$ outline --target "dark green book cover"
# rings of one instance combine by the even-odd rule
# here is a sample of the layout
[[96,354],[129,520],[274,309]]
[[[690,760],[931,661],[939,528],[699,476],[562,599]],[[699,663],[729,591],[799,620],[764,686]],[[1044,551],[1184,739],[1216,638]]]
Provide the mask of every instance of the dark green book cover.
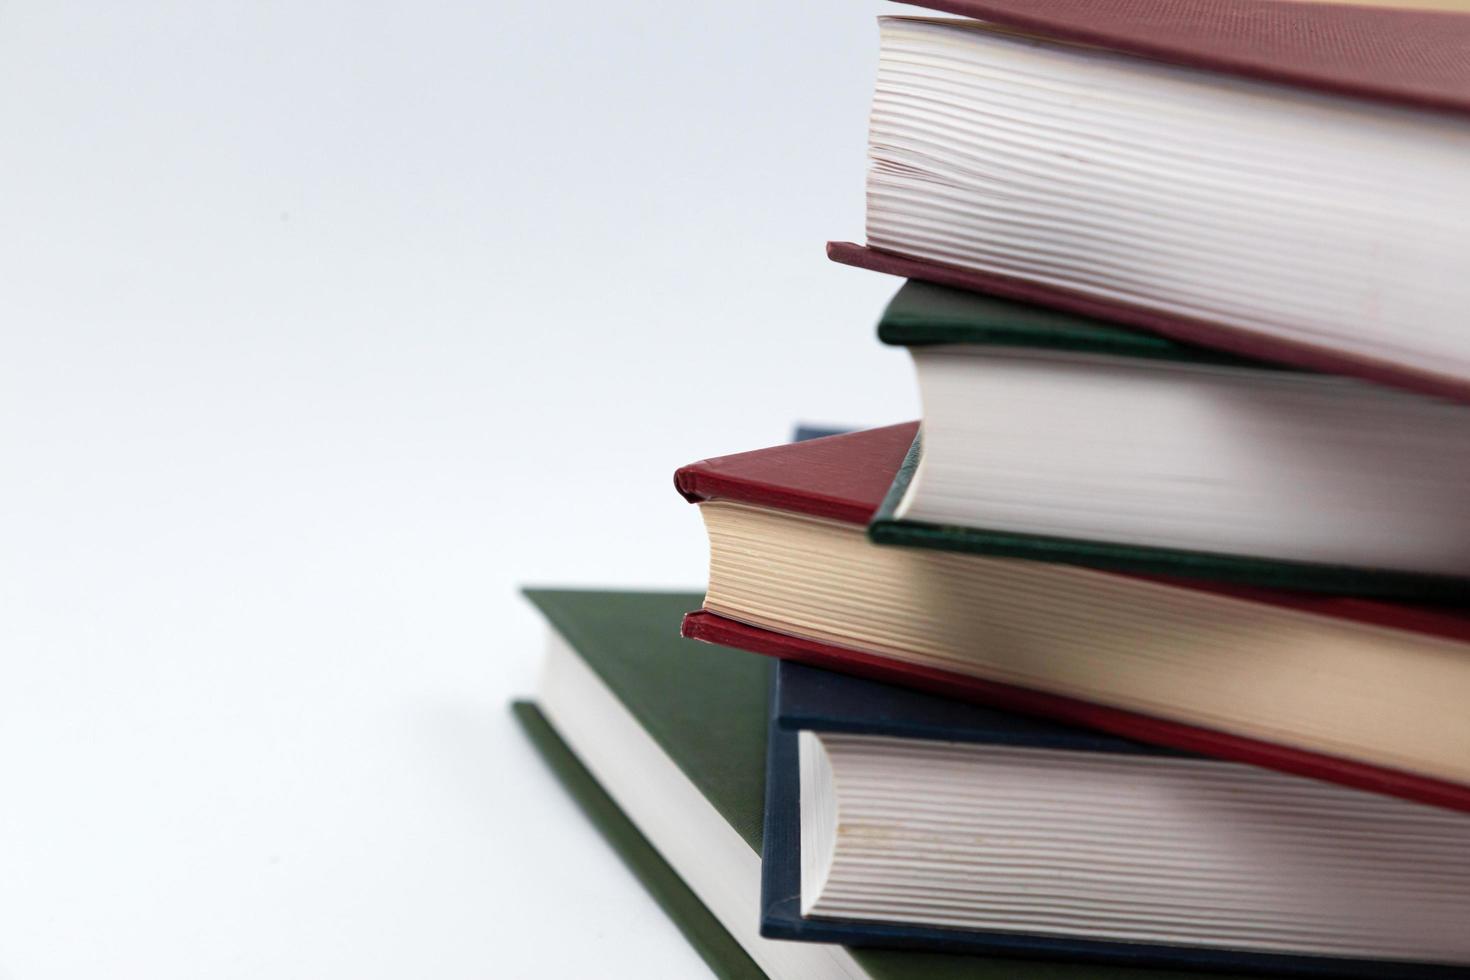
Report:
[[[680,617],[703,599],[699,594],[527,590],[528,597],[756,853],[762,850],[768,687],[772,661],[758,655],[695,643],[679,638]],[[731,953],[738,945],[700,903],[660,857],[529,704],[515,709],[540,749],[575,798],[720,977],[760,976],[748,957]],[[1226,975],[1037,960],[853,949],[852,955],[874,980],[1166,980]],[[751,916],[759,915],[759,896],[751,895]]]
[[[1470,580],[1449,576],[1072,538],[894,518],[896,508],[914,475],[921,449],[918,440],[869,526],[870,539],[878,543],[1062,563],[1121,572],[1270,588],[1423,602],[1462,602],[1470,597]],[[911,280],[892,297],[879,323],[879,336],[885,343],[903,346],[964,345],[1030,349],[1275,371],[1296,370],[1182,343],[1160,336],[1042,307]]]
[[1278,371],[1295,371],[1279,364],[1253,360],[1050,308],[909,279],[888,303],[879,324],[879,338],[886,344],[910,347],[959,344],[1065,351]]

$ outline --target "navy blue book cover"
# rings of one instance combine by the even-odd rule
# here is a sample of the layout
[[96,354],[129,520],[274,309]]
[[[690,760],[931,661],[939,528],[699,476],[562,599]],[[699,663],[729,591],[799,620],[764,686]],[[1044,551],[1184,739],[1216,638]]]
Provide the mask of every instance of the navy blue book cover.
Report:
[[800,442],[842,434],[852,431],[851,428],[816,425],[800,422],[795,425],[792,438],[792,442]]
[[908,924],[809,918],[801,916],[801,853],[798,754],[798,732],[807,730],[1082,751],[1184,755],[1096,732],[1002,712],[822,670],[782,660],[773,674],[762,861],[761,933],[768,938],[876,947],[1066,959],[1207,971],[1258,972],[1302,976],[1374,978],[1385,980],[1441,980],[1470,977],[1470,970],[1453,966],[1227,950],[977,931]]

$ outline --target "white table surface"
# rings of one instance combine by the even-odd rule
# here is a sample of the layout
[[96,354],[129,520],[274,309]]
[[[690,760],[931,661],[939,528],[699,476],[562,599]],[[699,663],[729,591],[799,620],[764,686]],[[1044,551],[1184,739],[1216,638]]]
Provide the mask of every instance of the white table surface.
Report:
[[826,263],[826,237],[860,237],[865,114],[876,49],[875,3],[221,3],[50,3],[0,5],[0,500],[0,975],[8,979],[690,977],[704,972],[698,960],[562,793],[513,725],[505,704],[533,687],[543,628],[515,591],[521,583],[699,588],[706,553],[697,515],[674,495],[669,474],[681,462],[781,441],[794,419],[878,425],[917,414],[908,359],[873,340],[872,323],[895,282]]

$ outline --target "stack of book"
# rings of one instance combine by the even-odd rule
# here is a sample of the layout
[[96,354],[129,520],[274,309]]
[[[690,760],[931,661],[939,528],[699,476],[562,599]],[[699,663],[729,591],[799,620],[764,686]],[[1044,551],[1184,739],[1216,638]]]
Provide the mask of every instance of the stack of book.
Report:
[[886,18],[871,126],[867,245],[829,245],[838,261],[908,277],[881,316],[879,338],[913,354],[924,421],[811,439],[683,466],[674,481],[708,529],[711,565],[706,595],[530,591],[553,629],[540,693],[514,709],[548,761],[719,976],[789,978],[1154,978],[1274,974],[1408,978],[1470,976],[1470,255],[1470,15],[1274,0],[947,0],[934,6],[976,19]]

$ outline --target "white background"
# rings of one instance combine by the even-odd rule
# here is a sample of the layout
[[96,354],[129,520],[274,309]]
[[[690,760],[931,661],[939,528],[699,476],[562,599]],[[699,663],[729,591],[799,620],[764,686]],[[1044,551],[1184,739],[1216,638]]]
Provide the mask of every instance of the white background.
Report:
[[823,240],[861,237],[865,113],[876,56],[875,1],[685,3],[50,2],[0,4],[0,976],[8,978],[687,977],[704,968],[547,775],[510,720],[505,704],[533,687],[542,626],[516,592],[519,583],[699,587],[705,554],[698,517],[670,488],[677,464],[783,440],[793,420],[878,425],[917,413],[907,357],[875,343],[872,324],[896,282],[826,263]]

